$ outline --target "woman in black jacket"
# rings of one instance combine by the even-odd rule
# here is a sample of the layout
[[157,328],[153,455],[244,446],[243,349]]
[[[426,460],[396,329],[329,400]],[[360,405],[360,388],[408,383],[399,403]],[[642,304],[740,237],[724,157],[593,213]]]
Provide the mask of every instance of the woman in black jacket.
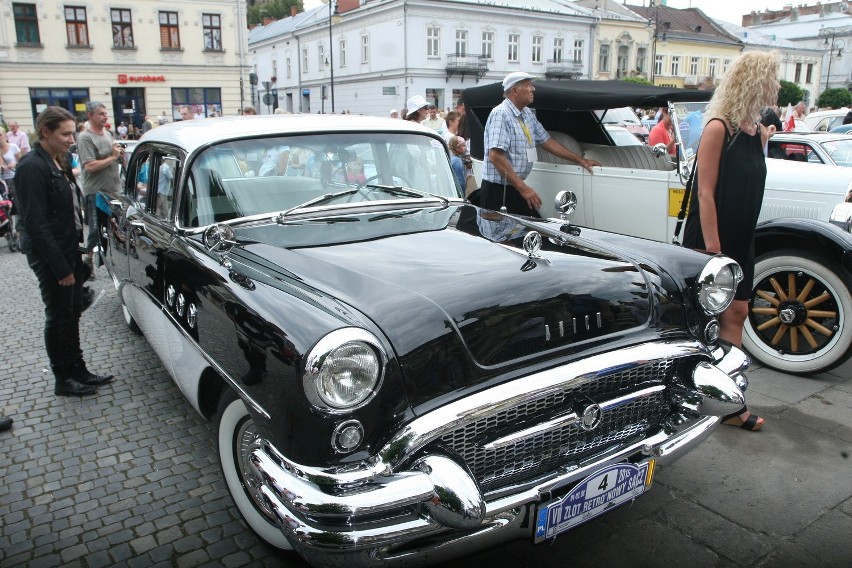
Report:
[[80,345],[79,329],[82,285],[86,278],[80,247],[83,232],[76,183],[65,158],[74,141],[75,119],[66,109],[50,106],[37,116],[36,127],[38,142],[19,164],[16,175],[18,183],[19,228],[21,252],[27,255],[28,264],[37,276],[45,308],[45,345],[55,379],[55,394],[62,396],[82,396],[95,393],[98,386],[109,383],[114,377],[94,375],[87,370]]

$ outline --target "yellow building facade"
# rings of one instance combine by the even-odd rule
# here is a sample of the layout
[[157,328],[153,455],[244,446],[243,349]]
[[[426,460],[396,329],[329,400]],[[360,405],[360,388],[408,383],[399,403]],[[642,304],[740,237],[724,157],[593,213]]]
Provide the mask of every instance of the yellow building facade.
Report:
[[236,113],[250,100],[247,68],[244,64],[246,36],[245,0],[188,0],[178,3],[159,0],[136,0],[129,2],[30,0],[1,0],[0,9],[0,101],[4,121],[16,120],[26,132],[33,132],[36,115],[48,105],[62,106],[83,120],[87,101],[102,101],[109,110],[115,129],[122,121],[129,126],[140,126],[147,114],[155,123],[160,115],[171,121],[179,118],[178,106],[189,104],[197,117]]

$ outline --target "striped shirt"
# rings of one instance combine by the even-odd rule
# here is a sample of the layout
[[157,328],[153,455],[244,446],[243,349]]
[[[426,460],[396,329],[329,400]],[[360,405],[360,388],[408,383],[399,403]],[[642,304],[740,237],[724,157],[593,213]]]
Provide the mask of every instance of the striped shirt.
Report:
[[489,158],[488,153],[491,148],[497,148],[505,152],[516,174],[524,180],[532,169],[533,163],[528,161],[527,150],[547,141],[551,137],[535,116],[534,112],[526,106],[523,110],[518,110],[510,100],[505,99],[502,103],[493,109],[489,115],[485,128],[484,141],[485,154],[483,164],[483,179],[495,183],[503,183],[504,179]]

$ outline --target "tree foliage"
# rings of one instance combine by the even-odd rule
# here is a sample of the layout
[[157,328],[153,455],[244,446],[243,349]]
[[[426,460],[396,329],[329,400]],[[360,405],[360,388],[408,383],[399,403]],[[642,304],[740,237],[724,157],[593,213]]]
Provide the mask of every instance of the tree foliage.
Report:
[[834,88],[830,89],[826,89],[820,96],[817,101],[817,106],[821,108],[827,108],[838,109],[846,106],[852,103],[852,96],[847,88]]
[[622,81],[640,84],[647,85],[653,85],[652,82],[642,77],[636,76],[629,76],[621,79]]
[[276,19],[280,19],[290,17],[291,11],[291,6],[296,6],[298,12],[304,11],[302,0],[270,0],[266,2],[259,3],[249,7],[247,11],[247,21],[248,25],[257,24],[261,24],[264,17],[271,17]]
[[789,104],[794,106],[800,101],[804,100],[804,90],[796,84],[792,82],[781,80],[781,87],[778,94],[778,106],[785,107]]

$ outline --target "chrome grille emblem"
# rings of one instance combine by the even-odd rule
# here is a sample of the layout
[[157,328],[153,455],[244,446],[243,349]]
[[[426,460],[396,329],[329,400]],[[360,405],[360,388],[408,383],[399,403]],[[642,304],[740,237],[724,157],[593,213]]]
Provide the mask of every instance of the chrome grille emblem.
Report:
[[584,408],[580,422],[580,426],[583,430],[588,431],[594,430],[600,423],[602,419],[602,408],[597,404],[591,404]]
[[542,244],[542,236],[536,231],[531,231],[525,235],[523,241],[523,247],[524,249],[530,257],[537,257]]

